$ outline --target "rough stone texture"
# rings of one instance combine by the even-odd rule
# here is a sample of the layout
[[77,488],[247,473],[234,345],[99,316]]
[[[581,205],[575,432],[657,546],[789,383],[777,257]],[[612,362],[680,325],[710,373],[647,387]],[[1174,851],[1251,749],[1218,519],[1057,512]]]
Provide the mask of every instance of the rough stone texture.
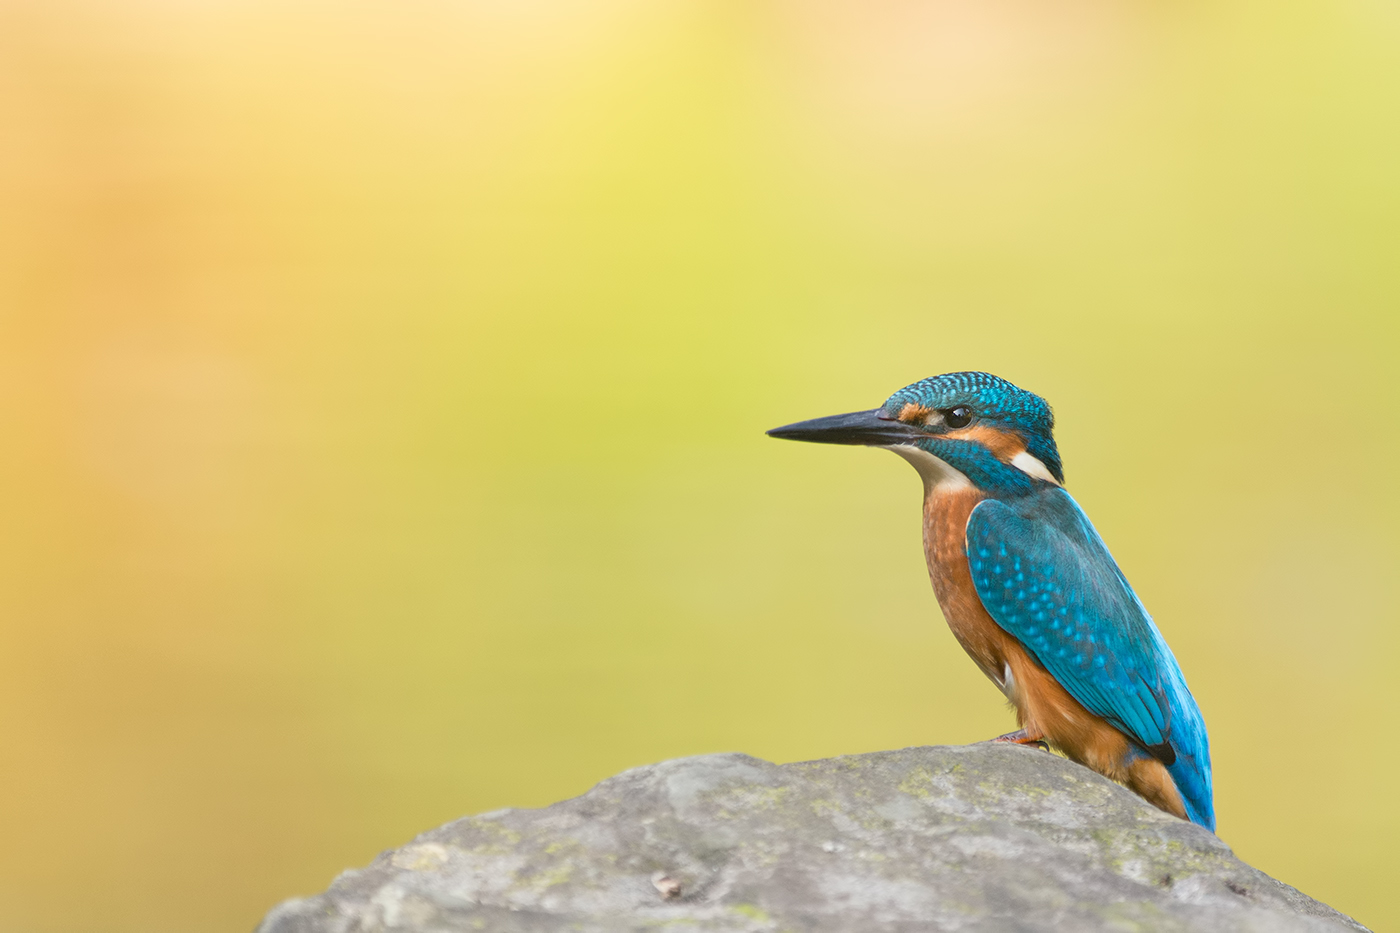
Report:
[[987,745],[915,748],[779,766],[737,753],[682,759],[624,772],[578,798],[538,810],[504,810],[454,821],[339,877],[323,895],[284,903],[267,916],[258,933],[370,933],[374,931],[704,931],[842,931],[848,933],[935,931],[1339,931],[1364,929],[1348,918],[1239,861],[1216,835],[1153,809],[1134,794],[1079,766],[1034,748]]

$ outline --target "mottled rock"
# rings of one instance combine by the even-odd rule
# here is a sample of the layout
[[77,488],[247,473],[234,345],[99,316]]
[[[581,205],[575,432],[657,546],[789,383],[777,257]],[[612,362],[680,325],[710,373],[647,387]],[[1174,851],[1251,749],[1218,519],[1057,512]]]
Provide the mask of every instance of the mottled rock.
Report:
[[1157,811],[1132,793],[1081,767],[1036,749],[986,744],[962,747],[928,747],[777,765],[739,754],[709,755],[638,768],[604,781],[585,795],[538,810],[505,810],[459,819],[380,856],[367,868],[343,873],[323,895],[286,902],[269,913],[258,933],[366,933],[395,930],[429,933],[652,930],[763,933],[782,931],[1212,931],[1343,931],[1364,929],[1350,919],[1239,861],[1215,834]]

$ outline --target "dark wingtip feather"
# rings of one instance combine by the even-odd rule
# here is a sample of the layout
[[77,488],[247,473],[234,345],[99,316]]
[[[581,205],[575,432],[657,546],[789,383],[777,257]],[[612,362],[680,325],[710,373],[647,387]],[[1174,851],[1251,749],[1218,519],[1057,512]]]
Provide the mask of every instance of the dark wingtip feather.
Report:
[[1169,767],[1175,763],[1177,757],[1175,750],[1168,741],[1160,744],[1146,746],[1145,750],[1164,765]]

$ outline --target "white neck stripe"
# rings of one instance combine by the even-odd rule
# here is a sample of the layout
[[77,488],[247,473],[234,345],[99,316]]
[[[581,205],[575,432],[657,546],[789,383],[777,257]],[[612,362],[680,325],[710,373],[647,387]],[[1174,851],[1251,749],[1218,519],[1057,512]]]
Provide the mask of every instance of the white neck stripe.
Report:
[[1024,450],[1011,459],[1010,464],[1030,476],[1060,485],[1042,461],[1025,451]]

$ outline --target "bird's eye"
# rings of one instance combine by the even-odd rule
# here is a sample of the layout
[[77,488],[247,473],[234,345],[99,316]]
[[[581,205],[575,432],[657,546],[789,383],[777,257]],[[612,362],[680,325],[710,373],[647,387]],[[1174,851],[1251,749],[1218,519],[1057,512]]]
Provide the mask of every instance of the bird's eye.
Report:
[[953,428],[961,428],[967,426],[972,420],[973,414],[970,408],[963,406],[959,406],[945,412],[945,416],[944,420],[946,425]]

